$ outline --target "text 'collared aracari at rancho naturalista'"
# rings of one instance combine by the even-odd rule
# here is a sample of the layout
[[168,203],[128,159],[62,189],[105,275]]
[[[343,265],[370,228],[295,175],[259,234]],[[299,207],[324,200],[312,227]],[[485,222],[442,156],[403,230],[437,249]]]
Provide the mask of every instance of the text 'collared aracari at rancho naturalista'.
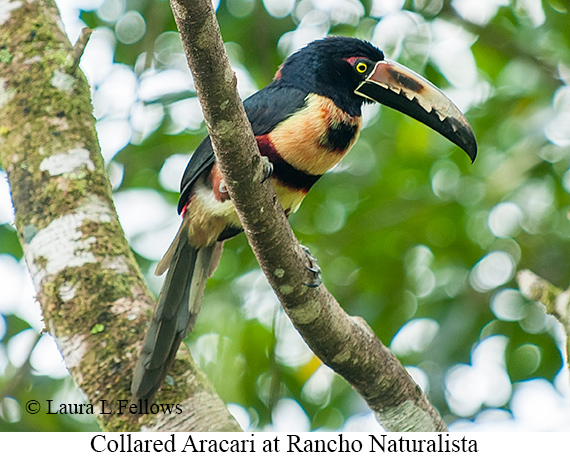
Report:
[[[296,211],[306,194],[321,176],[337,164],[351,148],[357,139],[362,125],[361,108],[364,103],[377,102],[397,110],[427,125],[463,149],[473,161],[477,152],[476,140],[468,121],[454,104],[438,89],[427,80],[403,66],[385,58],[383,52],[367,42],[347,37],[330,37],[312,42],[286,59],[270,84],[245,100],[244,105],[262,156],[267,158],[271,182],[286,214]],[[242,229],[233,205],[225,188],[208,136],[194,152],[183,175],[178,210],[182,217],[181,226],[173,242],[156,269],[156,275],[167,273],[134,373],[132,388],[133,400],[152,399],[167,374],[182,340],[193,328],[200,308],[206,282],[217,266],[224,240],[237,235]]]

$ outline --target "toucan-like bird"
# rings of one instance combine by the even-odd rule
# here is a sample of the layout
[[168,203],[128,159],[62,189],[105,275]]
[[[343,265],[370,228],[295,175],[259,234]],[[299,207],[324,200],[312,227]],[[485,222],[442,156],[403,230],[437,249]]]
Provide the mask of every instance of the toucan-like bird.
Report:
[[[307,193],[322,175],[336,165],[351,148],[357,139],[362,125],[361,109],[364,103],[377,102],[395,109],[427,125],[463,149],[473,161],[477,151],[476,141],[469,123],[456,106],[438,89],[428,81],[400,64],[386,59],[382,51],[367,42],[348,37],[330,37],[312,42],[286,59],[270,84],[245,100],[244,105],[262,156],[268,159],[271,181],[286,214],[296,211]],[[183,175],[178,210],[182,217],[180,229],[167,252],[156,268],[156,275],[167,273],[152,320],[144,340],[140,357],[135,368],[132,386],[133,401],[152,398],[167,374],[182,340],[193,328],[200,308],[206,282],[217,266],[224,240],[237,235],[242,229],[233,205],[225,188],[208,136],[194,152]]]

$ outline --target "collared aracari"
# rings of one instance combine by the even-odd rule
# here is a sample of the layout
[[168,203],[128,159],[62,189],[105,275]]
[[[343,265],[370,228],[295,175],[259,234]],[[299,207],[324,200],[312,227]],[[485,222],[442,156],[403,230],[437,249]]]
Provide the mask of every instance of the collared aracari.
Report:
[[[361,108],[364,103],[377,102],[402,112],[427,125],[463,149],[473,161],[477,151],[476,141],[470,125],[458,108],[435,86],[411,70],[385,58],[384,54],[370,43],[347,37],[330,37],[312,42],[286,59],[270,84],[245,100],[244,105],[261,153],[268,161],[271,181],[286,214],[296,211],[308,191],[323,174],[337,164],[351,148],[357,139],[362,125]],[[156,269],[156,275],[167,273],[134,373],[132,388],[133,400],[152,398],[164,379],[182,340],[193,328],[200,308],[206,282],[217,266],[224,240],[233,237],[242,231],[238,217],[224,185],[223,178],[217,165],[210,139],[206,137],[193,154],[183,175],[178,210],[182,217],[181,226],[173,242]]]

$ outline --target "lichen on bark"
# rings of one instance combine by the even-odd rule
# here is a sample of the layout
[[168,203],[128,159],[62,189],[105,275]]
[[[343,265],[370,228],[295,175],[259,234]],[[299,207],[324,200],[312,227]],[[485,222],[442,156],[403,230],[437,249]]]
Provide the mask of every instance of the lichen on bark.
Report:
[[[105,399],[116,413],[119,400],[129,401],[131,374],[154,301],[143,282],[140,270],[125,238],[114,207],[110,185],[96,135],[89,87],[83,74],[77,68],[72,47],[60,26],[59,12],[52,0],[11,2],[0,29],[0,162],[8,175],[16,217],[15,225],[42,309],[47,329],[54,335],[70,371],[89,402],[97,407]],[[237,424],[206,381],[200,377],[190,357],[186,355],[179,360],[172,384],[162,395],[170,401],[181,403],[191,395],[208,404],[193,403],[198,411],[184,411],[202,419],[194,425],[211,431],[237,429]],[[98,414],[98,419],[103,429],[116,431],[139,430],[143,422],[156,429],[156,423],[169,421],[159,416],[139,417],[115,414]],[[221,420],[214,424],[208,423],[209,408],[214,409]],[[173,430],[188,430],[183,422]],[[188,373],[193,373],[194,384],[188,380]]]

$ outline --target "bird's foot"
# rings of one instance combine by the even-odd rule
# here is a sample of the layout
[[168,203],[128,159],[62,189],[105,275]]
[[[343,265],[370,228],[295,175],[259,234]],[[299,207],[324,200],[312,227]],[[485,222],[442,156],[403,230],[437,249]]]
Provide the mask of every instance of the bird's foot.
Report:
[[306,266],[306,268],[314,277],[312,281],[307,283],[302,283],[306,286],[310,288],[316,288],[322,284],[322,279],[321,275],[322,271],[317,262],[317,260],[306,246],[302,245],[300,246],[305,253],[309,262],[310,266]]
[[263,170],[263,178],[261,182],[262,183],[263,183],[268,179],[270,178],[273,173],[274,169],[273,163],[265,156],[262,156]]

